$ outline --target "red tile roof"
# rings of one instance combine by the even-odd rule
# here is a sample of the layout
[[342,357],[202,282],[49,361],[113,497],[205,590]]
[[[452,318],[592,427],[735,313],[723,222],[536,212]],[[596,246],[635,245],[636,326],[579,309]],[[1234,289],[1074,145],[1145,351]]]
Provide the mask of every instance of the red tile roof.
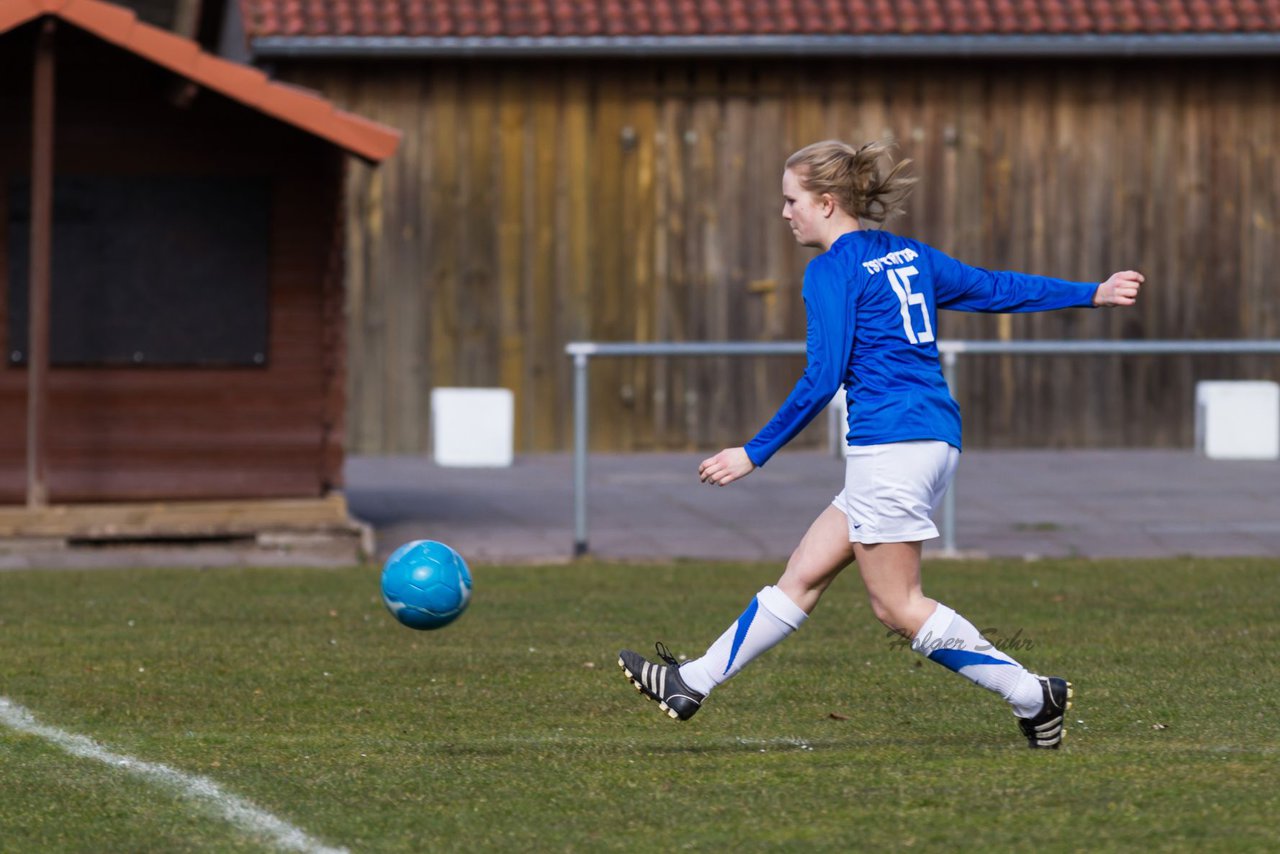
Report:
[[1280,0],[239,0],[250,38],[279,36],[310,37],[539,38],[620,37],[963,35],[1045,36],[1255,34],[1280,32]]
[[195,42],[139,21],[133,12],[101,0],[0,0],[0,34],[43,16],[53,16],[165,68],[189,80],[265,114],[295,126],[370,161],[380,161],[390,156],[399,144],[400,132],[340,109],[316,94],[287,84],[272,82],[260,70],[204,53]]

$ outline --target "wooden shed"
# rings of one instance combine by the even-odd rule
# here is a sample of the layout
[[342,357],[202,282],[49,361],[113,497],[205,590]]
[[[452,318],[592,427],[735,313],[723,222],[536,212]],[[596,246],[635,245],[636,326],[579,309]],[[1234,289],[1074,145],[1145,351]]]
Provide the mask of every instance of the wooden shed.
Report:
[[341,110],[311,92],[269,80],[261,71],[205,54],[195,43],[138,21],[132,12],[95,0],[0,0],[0,505],[0,535],[62,537],[205,537],[277,530],[351,529],[341,497],[345,395],[342,194],[347,155],[375,164],[395,151],[399,133]]
[[[254,60],[346,106],[406,129],[402,153],[377,172],[353,169],[348,207],[354,242],[349,265],[352,346],[349,449],[358,453],[420,453],[430,447],[429,394],[438,385],[500,385],[515,389],[519,451],[565,451],[571,439],[572,383],[563,344],[570,340],[800,340],[805,332],[799,285],[811,251],[798,248],[779,218],[781,163],[796,148],[821,138],[894,139],[921,179],[905,217],[889,226],[980,266],[1099,280],[1115,269],[1140,268],[1150,284],[1138,310],[988,317],[945,313],[940,334],[947,339],[1093,339],[1267,338],[1280,336],[1280,238],[1280,3],[1239,0],[1155,3],[1126,0],[823,0],[488,2],[484,0],[396,0],[375,4],[241,0]],[[958,387],[969,447],[1192,446],[1196,379],[1276,379],[1276,360],[1253,357],[998,357],[963,359]],[[592,444],[597,450],[712,449],[749,439],[784,397],[802,366],[797,359],[603,360],[592,364]]]

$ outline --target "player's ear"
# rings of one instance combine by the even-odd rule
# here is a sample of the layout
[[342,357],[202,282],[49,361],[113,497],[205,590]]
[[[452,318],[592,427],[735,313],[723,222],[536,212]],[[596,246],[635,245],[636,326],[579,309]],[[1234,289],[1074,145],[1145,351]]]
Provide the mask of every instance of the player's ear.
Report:
[[836,201],[831,193],[823,193],[820,198],[821,204],[821,210],[824,217],[829,217],[833,215],[837,209],[837,205]]

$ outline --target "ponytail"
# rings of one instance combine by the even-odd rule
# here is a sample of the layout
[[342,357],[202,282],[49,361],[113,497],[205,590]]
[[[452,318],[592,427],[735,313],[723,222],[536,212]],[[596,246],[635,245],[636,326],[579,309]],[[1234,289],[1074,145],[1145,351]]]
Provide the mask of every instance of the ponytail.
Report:
[[[912,162],[905,159],[894,164],[890,151],[891,145],[883,141],[869,143],[858,149],[838,140],[827,140],[809,145],[792,154],[786,162],[786,168],[793,171],[804,189],[817,195],[830,193],[845,212],[861,220],[882,223],[890,217],[903,212],[902,205],[917,179],[900,173]],[[882,175],[882,161],[889,169]]]

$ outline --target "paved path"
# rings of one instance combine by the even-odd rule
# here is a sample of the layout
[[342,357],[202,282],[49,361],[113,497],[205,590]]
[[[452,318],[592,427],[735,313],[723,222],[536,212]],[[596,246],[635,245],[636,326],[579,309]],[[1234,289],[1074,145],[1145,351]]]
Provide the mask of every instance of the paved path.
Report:
[[[957,546],[961,554],[1026,557],[1280,556],[1280,463],[1212,461],[1188,451],[968,451],[963,454],[957,480]],[[844,465],[826,453],[786,450],[748,478],[723,490],[698,483],[695,469],[703,454],[592,455],[589,470],[589,546],[594,557],[624,560],[711,559],[784,560],[810,522],[840,487]],[[347,495],[352,514],[374,526],[380,558],[401,542],[427,537],[450,543],[475,563],[569,560],[574,544],[571,456],[555,454],[519,456],[512,467],[499,469],[441,468],[419,457],[351,457],[347,463]]]

